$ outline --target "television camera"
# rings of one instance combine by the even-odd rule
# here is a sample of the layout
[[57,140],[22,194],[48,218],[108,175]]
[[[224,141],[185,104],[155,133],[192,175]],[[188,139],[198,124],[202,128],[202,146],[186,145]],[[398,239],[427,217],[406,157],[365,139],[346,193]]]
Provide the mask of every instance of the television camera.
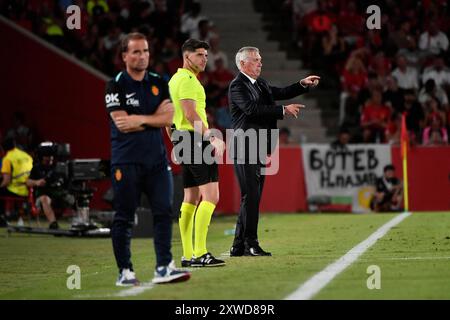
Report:
[[49,165],[43,178],[47,181],[45,187],[52,188],[63,191],[65,195],[65,199],[73,199],[65,202],[69,205],[73,206],[76,210],[76,215],[74,216],[70,230],[37,230],[38,228],[24,228],[29,231],[21,230],[13,230],[18,231],[36,233],[48,233],[57,235],[80,236],[109,236],[110,232],[109,228],[101,228],[91,219],[89,214],[90,204],[96,189],[88,185],[90,181],[106,179],[109,175],[109,162],[99,159],[70,159],[70,145],[66,143],[60,144],[49,142],[43,142],[38,147],[36,153],[39,161],[43,161]]

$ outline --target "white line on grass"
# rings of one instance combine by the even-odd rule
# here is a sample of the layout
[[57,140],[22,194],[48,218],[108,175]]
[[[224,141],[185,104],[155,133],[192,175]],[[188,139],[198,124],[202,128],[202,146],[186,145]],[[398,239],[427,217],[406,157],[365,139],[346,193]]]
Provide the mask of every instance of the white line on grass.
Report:
[[[119,291],[119,292],[114,294],[96,295],[75,295],[74,298],[84,299],[114,297],[125,297],[136,296],[154,288],[156,285],[151,282],[145,282],[147,283],[142,283],[138,286],[136,286],[123,290]],[[178,268],[181,270],[185,270],[190,272],[197,271],[204,268]],[[218,257],[225,260],[229,258],[229,252],[224,252]],[[92,275],[94,274],[89,274]]]
[[428,257],[401,257],[383,258],[378,259],[381,260],[398,261],[402,261],[415,260],[413,261],[420,260],[449,260],[450,258],[450,257],[435,257],[432,256]]
[[[113,296],[120,297],[124,297],[135,296],[140,294],[151,289],[155,286],[153,283],[149,282],[147,283],[143,283],[138,286],[125,290],[123,290]],[[190,268],[186,270],[188,270],[191,272],[195,270],[199,270],[203,268],[198,268],[192,269],[194,268]],[[222,253],[219,258],[225,259],[229,258],[223,255],[227,253]],[[182,269],[184,268],[179,268]]]
[[365,240],[353,248],[340,258],[312,277],[303,284],[295,291],[284,299],[289,300],[308,300],[313,297],[332,280],[354,262],[368,249],[377,242],[377,240],[383,237],[390,229],[398,224],[412,213],[406,212],[396,216],[372,234]]
[[124,290],[121,291],[116,294],[113,295],[116,297],[124,297],[135,296],[141,294],[146,291],[152,289],[154,286],[154,284],[150,282],[146,283],[142,283],[138,286],[134,286],[134,287]]

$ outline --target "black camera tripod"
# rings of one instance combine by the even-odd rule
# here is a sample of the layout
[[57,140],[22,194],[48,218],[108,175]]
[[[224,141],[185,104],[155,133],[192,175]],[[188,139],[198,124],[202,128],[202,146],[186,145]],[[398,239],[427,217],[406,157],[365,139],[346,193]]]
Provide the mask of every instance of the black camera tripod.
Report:
[[71,192],[75,195],[76,203],[76,215],[73,219],[71,227],[69,230],[59,229],[37,228],[26,226],[18,226],[8,225],[8,232],[32,233],[37,234],[46,234],[58,236],[81,237],[110,237],[110,229],[99,227],[95,222],[91,220],[89,212],[90,212],[90,203],[96,190],[92,188],[88,187],[87,181],[80,181],[80,184],[75,186],[73,184],[70,188]]

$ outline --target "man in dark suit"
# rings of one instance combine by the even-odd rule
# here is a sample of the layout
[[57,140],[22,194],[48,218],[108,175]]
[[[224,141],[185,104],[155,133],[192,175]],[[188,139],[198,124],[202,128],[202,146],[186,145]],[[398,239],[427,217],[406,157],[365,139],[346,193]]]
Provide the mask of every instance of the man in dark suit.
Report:
[[[234,134],[231,153],[241,192],[241,202],[239,216],[237,221],[234,241],[230,251],[230,256],[270,256],[271,253],[264,251],[259,245],[257,233],[259,214],[259,206],[263,190],[266,156],[271,154],[277,142],[271,139],[273,129],[277,129],[277,121],[288,115],[297,117],[300,109],[305,106],[299,104],[277,105],[274,101],[293,98],[308,91],[308,88],[318,85],[320,77],[316,76],[309,76],[296,83],[284,88],[271,87],[264,79],[259,78],[262,66],[261,56],[257,47],[243,47],[236,53],[236,64],[240,72],[229,86],[229,95],[230,109]],[[260,152],[261,147],[265,153]],[[252,135],[257,138],[252,140]]]

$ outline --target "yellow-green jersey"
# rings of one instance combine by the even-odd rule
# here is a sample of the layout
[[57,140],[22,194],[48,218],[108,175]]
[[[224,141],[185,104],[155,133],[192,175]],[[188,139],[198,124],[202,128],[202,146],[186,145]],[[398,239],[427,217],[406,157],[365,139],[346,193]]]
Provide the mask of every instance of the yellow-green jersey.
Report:
[[186,130],[193,131],[194,129],[192,125],[187,118],[186,118],[181,105],[181,100],[188,99],[196,101],[196,111],[206,128],[208,127],[206,112],[206,98],[205,91],[199,80],[197,79],[196,75],[187,69],[179,68],[177,72],[174,74],[169,82],[169,88],[170,94],[175,111],[174,113],[173,122],[177,130]]
[[7,153],[3,159],[2,164],[1,173],[9,174],[11,177],[11,182],[7,185],[7,189],[11,192],[16,194],[20,196],[28,196],[28,189],[25,183],[29,176],[33,166],[33,161],[32,157],[25,152],[17,148],[15,148],[7,152]]

